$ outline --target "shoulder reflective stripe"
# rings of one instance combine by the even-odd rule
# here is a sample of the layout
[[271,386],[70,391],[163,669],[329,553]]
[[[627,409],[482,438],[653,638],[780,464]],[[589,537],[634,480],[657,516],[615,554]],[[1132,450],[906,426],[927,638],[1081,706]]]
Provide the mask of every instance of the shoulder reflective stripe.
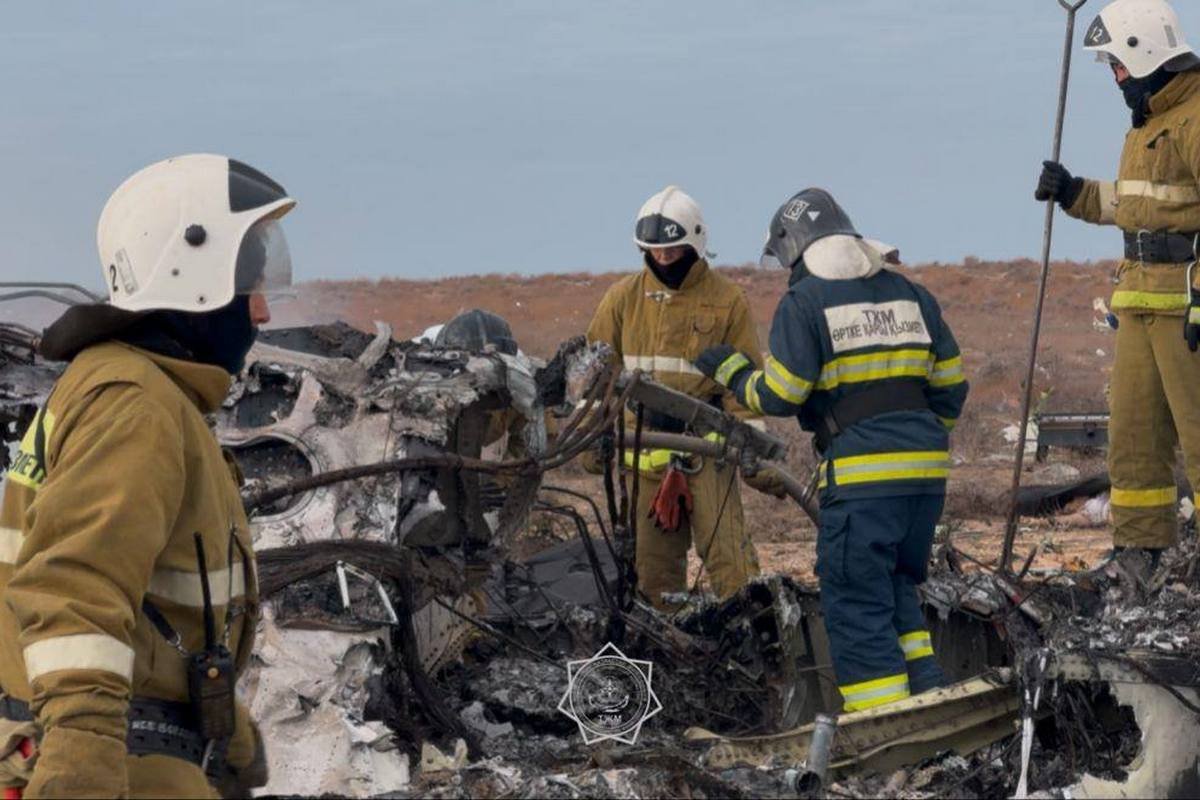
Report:
[[764,413],[761,403],[761,399],[759,395],[759,386],[763,377],[763,371],[755,371],[746,383],[743,391],[745,404],[749,408],[757,414],[762,414]]
[[705,377],[691,362],[684,358],[664,356],[647,356],[625,355],[623,359],[624,366],[629,370],[639,369],[644,371],[684,374]]
[[1179,185],[1159,184],[1142,180],[1118,180],[1116,187],[1116,193],[1121,197],[1129,196],[1149,198],[1162,202],[1179,203],[1200,202],[1200,188],[1194,185]]
[[1173,506],[1177,499],[1177,490],[1175,486],[1137,490],[1113,488],[1109,500],[1113,506],[1128,507],[1146,507]]
[[844,706],[847,711],[863,710],[903,699],[910,696],[910,691],[907,673],[887,677],[839,687],[844,699]]
[[16,564],[20,548],[24,540],[24,536],[22,531],[14,528],[0,527],[0,563],[12,565]]
[[943,479],[949,477],[950,461],[947,451],[925,451],[921,452],[897,452],[835,459],[832,465],[837,485],[850,485],[882,481],[929,479]]
[[30,681],[49,673],[64,670],[96,670],[115,674],[127,680],[133,679],[134,649],[114,637],[103,634],[76,634],[48,638],[35,642],[24,648],[23,652],[27,675]]
[[957,384],[963,382],[963,364],[961,355],[944,361],[934,363],[929,378],[930,385],[939,388]]
[[748,357],[741,353],[735,353],[723,361],[715,375],[715,381],[724,386],[728,386],[734,375],[743,369],[752,365]]
[[824,366],[817,384],[817,389],[830,390],[843,383],[854,383],[900,377],[910,377],[927,378],[930,372],[933,356],[928,350],[908,350],[885,351],[855,356],[844,356],[833,359]]
[[923,630],[904,634],[899,637],[899,643],[906,660],[910,661],[934,655],[930,632]]
[[1119,201],[1117,191],[1116,182],[1110,181],[1097,181],[1100,210],[1099,224],[1116,224],[1116,213]]
[[1189,299],[1187,293],[1163,293],[1119,290],[1113,293],[1111,303],[1112,309],[1133,308],[1141,308],[1155,310],[1181,310],[1189,306]]
[[[148,594],[180,605],[195,608],[203,608],[203,593],[199,574],[194,572],[166,569],[157,569],[153,574],[147,590]],[[229,568],[209,571],[209,581],[213,605],[227,605],[231,599],[245,595],[245,575],[240,562],[235,562],[232,578]]]

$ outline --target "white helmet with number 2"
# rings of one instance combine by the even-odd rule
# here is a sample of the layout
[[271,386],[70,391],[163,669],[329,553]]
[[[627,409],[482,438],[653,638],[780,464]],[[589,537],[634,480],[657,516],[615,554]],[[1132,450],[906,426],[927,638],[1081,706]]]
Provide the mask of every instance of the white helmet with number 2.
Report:
[[1175,10],[1164,0],[1116,0],[1101,10],[1084,34],[1084,48],[1096,53],[1099,60],[1120,62],[1134,79],[1145,78],[1165,65],[1172,71],[1181,71],[1200,64],[1200,60],[1185,40]]
[[291,285],[291,261],[278,220],[296,205],[281,185],[250,166],[223,156],[193,153],[152,164],[130,177],[112,194],[101,213],[96,237],[111,306],[133,312],[153,310],[212,311],[229,304],[235,296]]
[[691,197],[672,184],[654,195],[643,204],[636,221],[634,241],[641,249],[653,249],[687,245],[692,247],[700,258],[706,257],[707,231],[699,206]]

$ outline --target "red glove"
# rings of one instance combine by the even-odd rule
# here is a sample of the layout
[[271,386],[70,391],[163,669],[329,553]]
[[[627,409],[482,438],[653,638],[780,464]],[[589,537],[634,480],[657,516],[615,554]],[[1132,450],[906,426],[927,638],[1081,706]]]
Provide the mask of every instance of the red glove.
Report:
[[654,497],[648,517],[654,520],[655,526],[666,532],[678,532],[685,518],[693,509],[693,498],[688,485],[687,476],[681,471],[672,465],[667,470]]

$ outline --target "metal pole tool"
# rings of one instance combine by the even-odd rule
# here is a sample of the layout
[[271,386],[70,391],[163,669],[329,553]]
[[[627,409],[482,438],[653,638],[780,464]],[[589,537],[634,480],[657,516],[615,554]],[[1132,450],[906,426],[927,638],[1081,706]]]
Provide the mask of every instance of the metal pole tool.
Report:
[[[1049,270],[1053,229],[1055,200],[1051,197],[1046,204],[1040,277],[1026,371],[1009,510],[1000,564],[1001,572],[1009,573],[1019,520],[1017,497],[1019,491],[1025,451],[1028,421],[1031,405],[1043,309]],[[1058,103],[1051,158],[1055,162],[1060,160],[1076,15],[1087,0],[1068,1],[1058,0],[1059,4],[1067,13],[1067,22],[1060,76]]]

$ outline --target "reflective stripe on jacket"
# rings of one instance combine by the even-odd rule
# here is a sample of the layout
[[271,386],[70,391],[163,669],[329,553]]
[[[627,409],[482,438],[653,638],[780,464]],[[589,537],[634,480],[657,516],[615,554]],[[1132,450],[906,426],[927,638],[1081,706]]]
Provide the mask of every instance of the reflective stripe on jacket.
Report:
[[[1126,136],[1117,181],[1086,180],[1082,191],[1067,214],[1094,224],[1115,225],[1127,233],[1165,231],[1193,235],[1200,231],[1200,71],[1182,72],[1150,99],[1150,116],[1144,127],[1131,129]],[[1114,310],[1128,309],[1181,316],[1187,306],[1185,264],[1145,264],[1124,258],[1118,268],[1116,286],[1110,303]],[[1193,276],[1195,285],[1200,286],[1200,276]]]
[[752,410],[775,416],[798,415],[802,427],[812,431],[838,401],[855,392],[886,392],[899,381],[920,382],[930,409],[887,412],[858,422],[834,438],[826,453],[820,485],[840,498],[943,491],[949,470],[948,433],[961,413],[968,389],[959,348],[930,292],[894,272],[884,270],[870,277],[850,280],[824,280],[810,275],[795,283],[779,303],[772,326],[769,352],[763,369],[741,374],[732,389]]

